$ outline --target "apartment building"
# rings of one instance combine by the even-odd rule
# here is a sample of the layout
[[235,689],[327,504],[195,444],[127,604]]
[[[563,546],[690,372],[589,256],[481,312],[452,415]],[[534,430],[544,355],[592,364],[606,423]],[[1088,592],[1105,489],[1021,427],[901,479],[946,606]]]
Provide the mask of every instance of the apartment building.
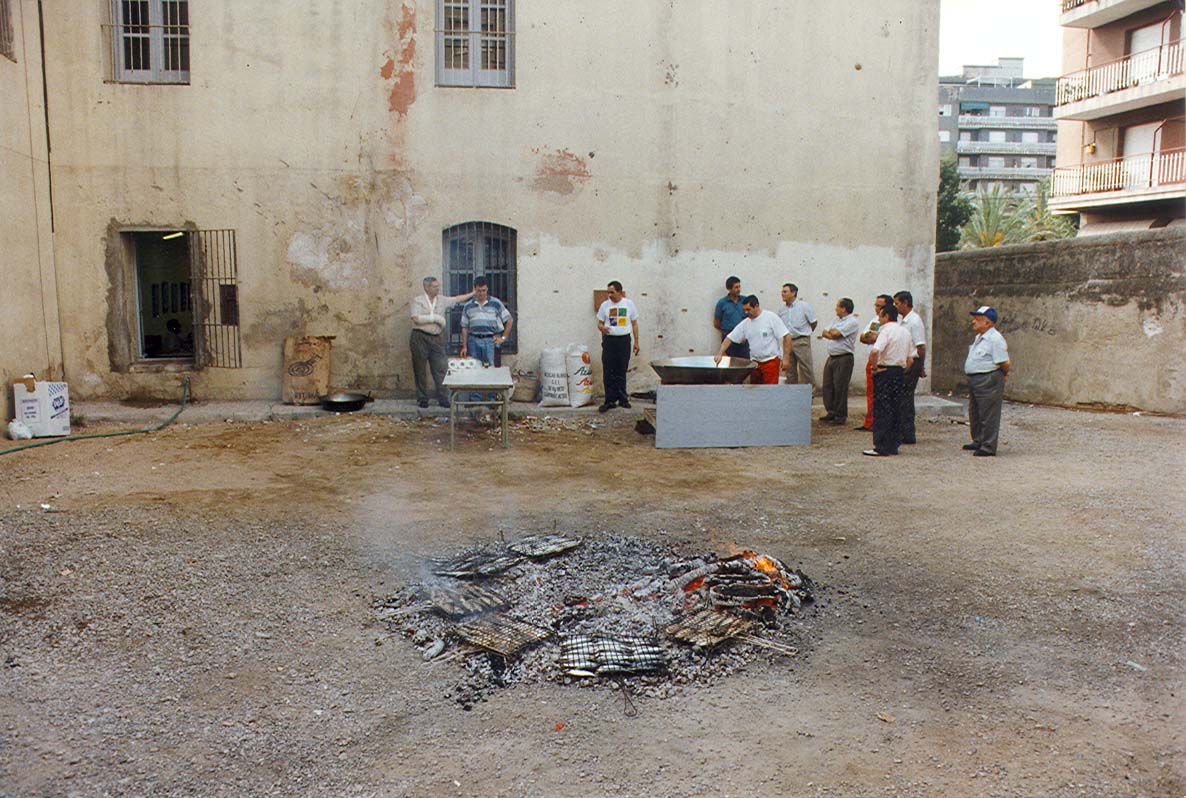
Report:
[[884,287],[910,288],[925,306],[930,297],[938,150],[932,125],[938,42],[938,0],[817,3],[737,0],[724,16],[717,4],[490,0],[356,0],[341,2],[206,0],[0,0],[0,242],[0,285],[4,285],[0,380],[29,371],[65,375],[76,397],[175,397],[187,375],[198,399],[278,397],[286,335],[333,335],[332,381],[391,397],[412,391],[409,303],[426,275],[439,275],[452,295],[484,275],[516,316],[514,335],[501,350],[505,365],[534,370],[543,347],[597,342],[592,292],[619,278],[643,314],[638,383],[655,380],[647,360],[717,349],[710,311],[730,273],[772,306],[784,281],[796,281],[819,307],[848,295],[865,308]]
[[970,191],[998,186],[1009,193],[1031,193],[1039,181],[1052,174],[1056,155],[1056,122],[1054,118],[1055,78],[1030,79],[1024,78],[1024,58],[1000,58],[995,65],[965,65],[959,76],[941,76],[939,82],[939,138],[941,155],[955,154],[963,188]]
[[1186,224],[1186,81],[1182,41],[1183,3],[1151,0],[1060,0],[1064,73],[1057,85],[1058,153],[1051,206],[1057,211],[1081,213],[1081,235],[1122,230],[1147,229]]

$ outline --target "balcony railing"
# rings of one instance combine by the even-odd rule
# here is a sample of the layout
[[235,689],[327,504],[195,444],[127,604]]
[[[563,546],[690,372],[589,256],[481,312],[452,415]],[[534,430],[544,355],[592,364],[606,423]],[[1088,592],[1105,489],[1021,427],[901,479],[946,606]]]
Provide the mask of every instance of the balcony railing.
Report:
[[962,129],[1035,129],[1040,130],[1045,129],[1054,130],[1057,126],[1057,119],[1052,116],[1037,117],[1027,116],[1018,116],[996,117],[984,115],[961,114],[958,118],[958,127]]
[[1183,40],[1175,41],[1086,70],[1061,77],[1058,81],[1056,102],[1059,106],[1104,95],[1113,92],[1182,74],[1184,63]]
[[1061,11],[1065,13],[1089,2],[1089,0],[1062,0],[1061,5]]
[[1145,154],[1098,163],[1086,164],[1074,167],[1060,167],[1055,169],[1051,192],[1053,197],[1067,197],[1105,192],[1124,191],[1136,191],[1186,183],[1186,147],[1154,153]]
[[957,151],[962,154],[999,154],[1022,155],[1056,155],[1058,145],[1054,142],[1004,142],[966,141],[960,140],[957,144]]

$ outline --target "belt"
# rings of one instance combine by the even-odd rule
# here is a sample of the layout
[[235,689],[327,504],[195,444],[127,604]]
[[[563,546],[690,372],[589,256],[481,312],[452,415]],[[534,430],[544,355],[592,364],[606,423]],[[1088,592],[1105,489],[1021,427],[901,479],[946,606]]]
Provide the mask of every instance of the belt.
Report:
[[441,333],[431,333],[421,329],[413,328],[413,332],[421,333],[421,334],[433,337],[437,337],[441,335]]
[[475,339],[491,339],[496,336],[494,334],[484,335],[475,334],[471,334],[467,337]]
[[845,352],[841,353],[829,353],[829,357],[854,357],[853,353],[849,352]]
[[792,335],[792,339],[795,340],[806,338],[810,338],[810,334],[805,334],[803,335]]
[[989,375],[994,374],[1000,371],[1000,369],[994,369],[994,370],[986,372],[966,373],[967,376],[985,376]]
[[884,371],[893,370],[903,371],[905,366],[892,365],[886,366],[880,365],[876,368]]

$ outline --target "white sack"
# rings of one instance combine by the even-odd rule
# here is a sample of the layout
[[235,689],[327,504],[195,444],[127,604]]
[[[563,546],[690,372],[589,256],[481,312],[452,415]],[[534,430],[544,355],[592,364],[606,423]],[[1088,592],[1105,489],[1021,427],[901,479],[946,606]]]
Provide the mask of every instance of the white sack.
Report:
[[541,397],[540,406],[567,406],[569,402],[568,377],[566,369],[564,352],[558,348],[547,348],[541,351],[540,360],[540,383]]
[[568,381],[568,404],[572,407],[579,407],[593,402],[594,396],[593,376],[588,349],[586,345],[570,344],[566,352],[566,362]]

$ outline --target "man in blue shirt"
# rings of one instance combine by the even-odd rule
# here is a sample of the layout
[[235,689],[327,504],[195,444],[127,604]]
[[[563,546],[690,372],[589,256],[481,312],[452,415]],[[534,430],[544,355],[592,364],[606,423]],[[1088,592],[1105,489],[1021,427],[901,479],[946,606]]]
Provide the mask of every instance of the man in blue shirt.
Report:
[[494,366],[494,347],[505,342],[513,326],[513,318],[502,301],[489,295],[488,280],[484,277],[479,277],[474,280],[474,297],[463,306],[461,318],[461,331],[462,337],[461,356],[478,358],[487,366]]
[[[727,294],[717,301],[714,312],[714,327],[722,334],[722,341],[741,322],[747,317],[742,303],[740,278],[736,276],[730,276],[725,283]],[[731,342],[726,352],[726,356],[749,359],[750,355],[748,343],[741,343]]]

